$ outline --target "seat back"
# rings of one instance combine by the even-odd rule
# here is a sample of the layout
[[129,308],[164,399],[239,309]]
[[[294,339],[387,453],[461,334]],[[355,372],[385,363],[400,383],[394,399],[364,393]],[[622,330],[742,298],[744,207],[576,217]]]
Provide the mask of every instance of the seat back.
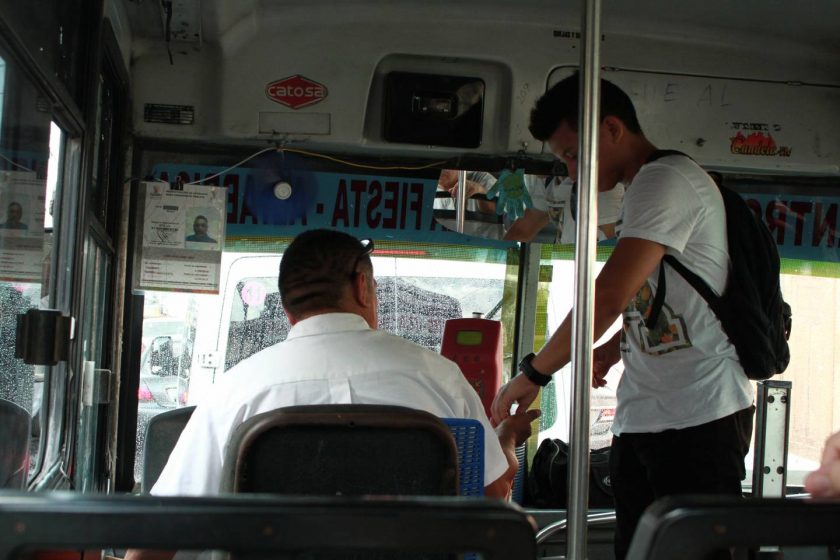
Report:
[[452,434],[439,418],[426,412],[403,407],[382,405],[315,405],[282,408],[252,417],[237,428],[229,441],[226,453],[222,490],[228,492],[325,495],[456,495],[458,486],[457,453]]
[[448,497],[269,497],[244,495],[208,498],[105,495],[63,492],[23,493],[0,492],[0,560],[13,560],[33,551],[137,548],[157,550],[227,550],[242,558],[346,558],[350,555],[374,554],[392,558],[414,558],[418,555],[479,552],[483,560],[518,560],[537,557],[534,529],[525,513],[516,506],[496,500],[476,500]]
[[160,475],[172,451],[196,406],[191,406],[167,411],[152,417],[148,423],[143,452],[143,466],[141,476],[141,487],[143,493],[149,493]]
[[29,465],[29,441],[31,421],[31,417],[25,409],[14,403],[4,399],[0,399],[0,439],[3,443],[3,452],[0,456],[0,488],[12,488],[19,489],[24,487],[27,477]]
[[702,560],[715,553],[735,548],[757,549],[764,546],[793,547],[823,546],[823,558],[827,547],[840,545],[840,532],[837,527],[840,516],[840,501],[827,502],[774,498],[743,499],[737,496],[702,496],[677,496],[660,499],[645,511],[636,530],[627,556],[627,560],[661,560],[679,558],[683,560]]
[[485,483],[484,478],[484,427],[477,419],[443,418],[443,422],[448,426],[454,438],[456,445],[458,460],[459,488],[459,496],[483,496]]

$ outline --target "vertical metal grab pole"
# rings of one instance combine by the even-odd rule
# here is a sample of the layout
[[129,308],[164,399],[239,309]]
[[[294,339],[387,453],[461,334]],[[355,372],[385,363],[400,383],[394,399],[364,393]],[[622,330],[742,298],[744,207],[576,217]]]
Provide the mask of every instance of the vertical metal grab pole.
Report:
[[460,233],[464,232],[465,217],[466,211],[466,170],[458,170],[458,190],[455,202],[456,206],[456,231]]
[[600,81],[600,0],[583,0],[580,96],[579,103],[578,200],[575,262],[576,266],[575,291],[576,296],[572,327],[572,368],[573,398],[570,423],[571,433],[569,496],[568,510],[569,526],[567,557],[572,560],[585,560],[587,551],[587,517],[588,507],[590,386],[592,363],[594,280],[592,272],[596,247],[598,151]]

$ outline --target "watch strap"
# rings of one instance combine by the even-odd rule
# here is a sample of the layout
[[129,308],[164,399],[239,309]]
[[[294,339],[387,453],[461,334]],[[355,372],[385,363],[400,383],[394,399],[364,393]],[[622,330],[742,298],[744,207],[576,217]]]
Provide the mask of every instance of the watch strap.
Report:
[[530,353],[521,360],[519,364],[519,371],[523,374],[533,383],[539,386],[544,387],[552,380],[552,376],[543,374],[535,369],[532,364],[532,361],[536,355],[534,353]]

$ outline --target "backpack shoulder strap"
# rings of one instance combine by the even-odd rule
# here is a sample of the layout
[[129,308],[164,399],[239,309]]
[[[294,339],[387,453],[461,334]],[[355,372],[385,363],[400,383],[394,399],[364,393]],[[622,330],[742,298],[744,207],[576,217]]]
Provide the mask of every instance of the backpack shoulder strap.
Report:
[[650,155],[646,160],[645,163],[651,163],[657,160],[667,156],[676,155],[683,156],[693,161],[693,158],[684,153],[677,150],[660,150],[658,149],[653,152]]
[[706,301],[717,315],[720,302],[720,298],[713,292],[708,283],[695,273],[688,269],[684,264],[679,261],[672,255],[665,255],[662,260],[673,267]]
[[648,317],[645,321],[645,325],[649,330],[654,328],[664,302],[666,291],[666,284],[664,266],[662,262],[660,262],[659,272],[656,291],[651,307],[651,311]]
[[[720,303],[720,299],[703,279],[690,270],[672,255],[665,255],[660,266],[657,288],[651,308],[651,312],[645,322],[647,329],[652,329],[658,318],[665,300],[666,286],[664,268],[665,261],[674,268],[704,299],[717,316]],[[676,155],[682,156],[693,160],[689,155],[676,150],[655,150],[647,159],[645,163],[650,163],[667,156]]]
[[659,316],[664,302],[666,291],[666,282],[665,277],[664,264],[667,263],[673,267],[701,296],[708,304],[716,316],[720,317],[720,297],[714,293],[705,280],[690,270],[672,255],[665,255],[661,260],[656,292],[651,307],[651,311],[648,317],[645,321],[645,325],[649,330],[654,327]]

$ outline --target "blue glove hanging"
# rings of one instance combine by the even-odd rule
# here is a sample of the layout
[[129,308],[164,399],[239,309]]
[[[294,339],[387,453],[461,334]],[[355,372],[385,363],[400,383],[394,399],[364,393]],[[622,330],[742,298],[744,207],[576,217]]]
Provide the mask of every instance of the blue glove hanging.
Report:
[[525,184],[524,169],[513,171],[506,169],[501,172],[497,181],[486,193],[487,198],[498,198],[496,205],[496,213],[500,215],[505,214],[512,222],[524,216],[525,210],[534,206]]

